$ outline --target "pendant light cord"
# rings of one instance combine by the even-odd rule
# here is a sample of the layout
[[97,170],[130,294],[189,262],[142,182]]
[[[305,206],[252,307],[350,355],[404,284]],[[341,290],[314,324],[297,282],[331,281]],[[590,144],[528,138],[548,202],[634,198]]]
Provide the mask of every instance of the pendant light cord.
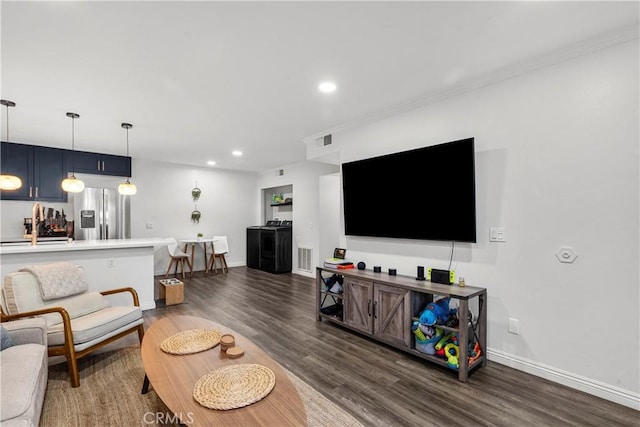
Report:
[[71,115],[72,121],[72,176],[75,178],[75,130],[74,122],[75,124],[75,118]]
[[66,112],[66,116],[71,118],[72,120],[72,163],[71,161],[72,176],[75,180],[75,118],[79,118],[80,116],[76,113],[70,112]]
[[[125,129],[126,131],[126,138],[127,148],[127,152],[126,156],[129,157],[129,129],[133,127],[133,125],[129,123],[121,123],[121,127]],[[129,183],[129,179],[132,178],[129,176],[127,180],[127,183]]]

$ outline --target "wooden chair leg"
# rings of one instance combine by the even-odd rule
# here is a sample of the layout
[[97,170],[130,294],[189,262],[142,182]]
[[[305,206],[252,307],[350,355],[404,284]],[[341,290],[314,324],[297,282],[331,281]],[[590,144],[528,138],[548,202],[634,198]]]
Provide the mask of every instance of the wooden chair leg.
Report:
[[144,335],[144,325],[142,324],[140,324],[137,329],[137,331],[139,339],[140,344],[142,344],[143,339]]
[[228,267],[226,262],[226,258],[224,254],[221,255],[221,259],[222,271],[224,272],[228,272]]
[[190,274],[190,278],[193,278],[193,266],[191,262],[190,258],[185,258],[186,262],[189,268]]
[[185,260],[186,259],[182,258],[180,260],[180,264],[181,274],[184,281],[185,278]]
[[167,278],[171,269],[172,266],[174,262],[174,259],[172,258],[171,257],[169,265],[165,273],[165,278]]
[[72,333],[65,330],[65,355],[67,359],[68,363],[68,370],[70,377],[71,387],[76,388],[80,386],[78,365],[74,346],[73,342]]

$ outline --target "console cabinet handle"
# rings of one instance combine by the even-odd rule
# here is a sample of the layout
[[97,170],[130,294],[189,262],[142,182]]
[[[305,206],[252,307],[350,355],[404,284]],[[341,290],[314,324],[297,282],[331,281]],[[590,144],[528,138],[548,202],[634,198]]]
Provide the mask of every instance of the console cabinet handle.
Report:
[[373,311],[374,317],[375,318],[377,319],[377,301],[374,301]]
[[368,300],[368,316],[371,316],[371,300]]
[[33,187],[31,185],[29,188],[29,197],[32,198],[33,196],[33,190],[32,192]]

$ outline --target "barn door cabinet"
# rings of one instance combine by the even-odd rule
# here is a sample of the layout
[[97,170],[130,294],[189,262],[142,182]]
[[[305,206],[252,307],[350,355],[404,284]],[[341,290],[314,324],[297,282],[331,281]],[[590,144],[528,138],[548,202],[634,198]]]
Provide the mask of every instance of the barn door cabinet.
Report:
[[344,277],[344,297],[345,323],[352,328],[373,336],[378,339],[400,347],[409,348],[411,341],[411,330],[405,326],[411,323],[410,302],[410,291],[408,290],[356,278]]
[[[344,270],[322,267],[316,267],[316,307],[317,319],[332,322],[357,332],[441,366],[448,366],[445,359],[417,351],[411,326],[414,321],[419,319],[420,314],[427,304],[444,297],[451,297],[451,306],[456,305],[458,309],[459,326],[455,327],[437,325],[446,332],[456,332],[460,343],[467,343],[470,339],[476,340],[482,350],[480,356],[469,362],[468,357],[468,349],[466,345],[459,345],[459,366],[456,370],[460,381],[467,381],[470,371],[486,365],[486,289],[472,286],[443,285],[426,281],[416,281],[414,277],[394,276],[370,271]],[[339,276],[342,282],[342,293],[337,293],[330,289],[335,280],[328,280],[335,275]],[[469,319],[464,323],[461,319]]]

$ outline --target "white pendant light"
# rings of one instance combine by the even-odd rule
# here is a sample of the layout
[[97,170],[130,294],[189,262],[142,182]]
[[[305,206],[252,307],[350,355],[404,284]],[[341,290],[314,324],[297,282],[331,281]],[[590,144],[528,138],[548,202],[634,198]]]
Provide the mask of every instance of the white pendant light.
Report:
[[[22,180],[17,176],[10,174],[4,174],[4,173],[0,175],[0,190],[16,190],[22,187]],[[10,142],[9,137],[9,107],[15,107],[16,104],[14,102],[7,100],[0,100],[0,104],[6,106],[6,123],[7,135],[6,142]]]
[[72,118],[72,168],[71,177],[67,178],[62,181],[62,190],[73,193],[78,193],[83,191],[85,186],[83,181],[76,178],[74,172],[74,159],[75,155],[74,132],[74,123],[75,119],[80,117],[77,113],[67,112],[66,116]]
[[[119,194],[124,195],[135,195],[137,192],[137,188],[134,184],[130,183],[130,176],[126,181],[126,182],[119,185],[118,190]],[[128,134],[129,130],[133,125],[129,123],[122,123],[121,126],[122,128],[126,129],[127,141],[127,157],[129,157],[129,139]]]

